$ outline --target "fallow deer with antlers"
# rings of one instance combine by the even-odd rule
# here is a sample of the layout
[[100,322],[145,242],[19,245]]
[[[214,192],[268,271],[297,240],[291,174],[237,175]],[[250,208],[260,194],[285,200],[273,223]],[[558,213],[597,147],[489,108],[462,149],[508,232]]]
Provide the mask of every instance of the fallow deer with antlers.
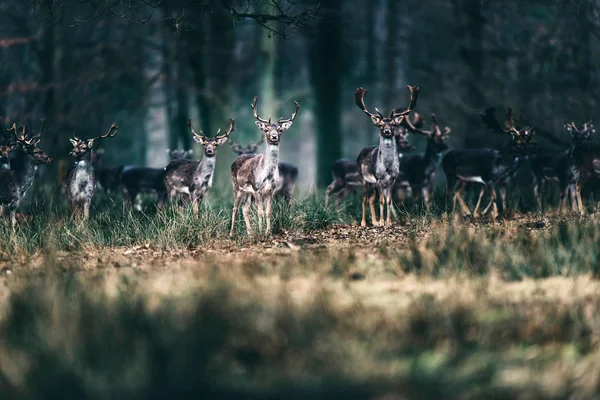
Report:
[[50,163],[52,159],[37,147],[44,128],[43,120],[40,129],[41,130],[29,136],[25,124],[19,130],[15,124],[9,129],[15,144],[16,155],[11,164],[10,169],[6,169],[0,170],[0,207],[3,212],[6,208],[9,213],[12,227],[14,228],[16,224],[16,210],[33,182],[37,169],[37,165]]
[[443,169],[446,175],[448,194],[453,193],[453,212],[458,202],[465,216],[471,216],[469,208],[462,197],[462,193],[468,182],[481,183],[481,187],[477,203],[472,215],[478,218],[482,197],[489,191],[491,198],[489,203],[483,210],[484,216],[492,208],[492,220],[496,219],[499,213],[496,201],[496,189],[500,189],[503,211],[505,211],[506,185],[519,169],[523,160],[536,150],[535,137],[535,132],[529,127],[517,129],[512,118],[512,110],[509,106],[506,112],[505,128],[500,127],[494,116],[496,108],[488,108],[481,116],[483,122],[493,132],[510,136],[510,144],[501,150],[488,148],[462,149],[455,149],[447,152],[442,161]]
[[75,216],[80,212],[84,220],[88,219],[92,199],[96,189],[96,179],[92,163],[92,149],[95,141],[102,139],[113,137],[117,134],[118,127],[113,123],[106,134],[90,139],[81,139],[76,136],[70,140],[73,148],[69,155],[73,157],[75,161],[73,168],[69,171],[66,182],[66,194],[67,200]]
[[[405,155],[401,160],[399,176],[396,181],[395,188],[399,198],[404,198],[406,192],[410,191],[414,200],[421,197],[428,211],[430,210],[431,202],[430,194],[432,190],[432,184],[439,161],[443,152],[449,149],[446,140],[451,130],[448,126],[442,131],[439,126],[436,115],[432,113],[431,118],[432,130],[424,130],[411,124],[409,129],[413,132],[427,136],[427,146],[424,153],[414,153]],[[406,121],[410,124],[407,117]]]
[[576,165],[573,153],[575,148],[582,145],[589,140],[591,134],[595,133],[595,129],[591,123],[585,123],[580,131],[573,121],[565,125],[566,130],[570,133],[572,140],[571,146],[567,149],[558,153],[553,153],[537,154],[531,157],[531,167],[533,174],[533,189],[539,211],[543,213],[542,200],[542,192],[546,184],[554,181],[558,182],[560,193],[560,203],[558,211],[560,213],[566,209],[567,198],[570,193],[572,209],[584,213],[583,205],[579,197],[579,192],[577,188],[580,177],[580,172]]
[[191,120],[188,121],[188,127],[193,136],[194,141],[202,144],[204,148],[204,156],[201,161],[187,160],[183,159],[171,161],[164,169],[164,181],[169,199],[172,203],[178,193],[187,196],[192,204],[194,216],[197,218],[200,204],[208,191],[212,186],[215,166],[217,149],[226,142],[229,136],[234,130],[234,120],[230,118],[230,123],[228,131],[224,134],[220,135],[220,128],[214,138],[206,137],[201,130],[200,134],[196,133],[192,126]]
[[[330,196],[335,196],[336,210],[340,211],[341,202],[343,198],[363,187],[363,183],[358,171],[358,166],[356,162],[345,159],[338,159],[332,165],[333,182],[327,188],[325,201],[327,207]],[[417,149],[408,141],[409,131],[407,122],[409,118],[405,118],[401,126],[396,126],[394,135],[400,158],[405,154]],[[421,121],[416,112],[415,118],[411,124],[420,127]]]
[[[278,164],[279,178],[278,186],[274,192],[274,197],[280,196],[287,201],[290,202],[293,194],[298,176],[298,168],[290,163],[280,161]],[[230,138],[228,142],[234,152],[239,156],[248,154],[249,155],[256,155],[259,146],[264,143],[264,135],[261,134],[261,139],[257,142],[252,142],[245,146],[235,143]]]
[[[412,112],[416,105],[419,91],[418,87],[408,86],[410,94],[410,101],[407,109],[401,112],[393,110],[387,119],[376,107],[376,114],[368,111],[364,102],[365,89],[359,87],[355,92],[355,102],[360,109],[371,118],[373,124],[379,128],[379,146],[372,146],[364,148],[359,154],[357,160],[358,170],[363,182],[364,194],[363,192],[361,226],[366,226],[366,205],[369,198],[373,225],[378,226],[391,225],[392,203],[392,190],[400,168],[400,162],[398,149],[394,134],[395,128],[401,125],[408,114]],[[374,189],[379,194],[380,210],[379,221],[375,217],[374,200],[375,202]],[[384,223],[384,206],[387,206],[387,216]]]
[[262,231],[262,220],[266,210],[266,233],[270,235],[271,227],[271,206],[273,195],[279,184],[279,145],[282,134],[290,128],[297,114],[299,107],[298,102],[294,101],[295,109],[290,119],[281,118],[276,122],[271,122],[271,117],[264,119],[260,117],[256,105],[258,97],[254,97],[252,104],[253,114],[256,119],[255,123],[265,136],[267,143],[264,153],[256,155],[247,154],[239,156],[233,163],[231,167],[234,202],[230,235],[233,236],[239,204],[244,201],[242,209],[248,235],[252,234],[249,216],[249,210],[253,200],[257,203],[259,231]]

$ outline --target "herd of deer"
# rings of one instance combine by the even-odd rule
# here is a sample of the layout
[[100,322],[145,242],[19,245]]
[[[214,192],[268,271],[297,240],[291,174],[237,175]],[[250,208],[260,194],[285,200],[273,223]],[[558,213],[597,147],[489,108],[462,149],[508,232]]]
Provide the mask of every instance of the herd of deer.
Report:
[[[375,113],[368,111],[364,101],[366,90],[359,88],[355,91],[355,102],[379,130],[379,145],[366,147],[359,153],[356,162],[338,159],[332,167],[334,180],[327,189],[326,200],[335,195],[337,207],[345,196],[363,187],[361,226],[366,226],[367,206],[368,202],[373,226],[390,226],[394,214],[393,196],[402,201],[408,197],[422,200],[429,210],[431,202],[432,181],[443,152],[442,168],[446,176],[448,193],[453,195],[453,212],[458,204],[464,215],[476,217],[492,212],[492,220],[499,215],[496,190],[500,194],[502,210],[506,207],[507,186],[525,160],[529,160],[533,176],[533,189],[538,205],[542,210],[541,192],[548,181],[559,181],[561,198],[559,211],[564,211],[569,195],[573,209],[583,213],[585,209],[581,197],[581,188],[591,179],[600,173],[600,145],[589,137],[595,131],[591,122],[578,129],[574,123],[567,124],[566,129],[572,136],[572,145],[567,151],[550,154],[538,154],[534,130],[529,127],[516,128],[511,108],[507,108],[504,128],[496,121],[494,108],[487,109],[480,116],[487,129],[509,136],[509,144],[501,149],[482,148],[449,150],[446,142],[451,128],[440,129],[436,116],[432,113],[430,130],[423,130],[424,122],[419,114],[410,117],[417,103],[419,87],[408,86],[410,98],[408,107],[402,111],[392,110],[387,118],[375,107]],[[116,136],[118,128],[114,123],[106,134],[90,139],[71,138],[73,165],[67,175],[64,187],[66,198],[74,213],[87,219],[97,183],[109,194],[122,189],[126,197],[137,207],[140,193],[156,193],[160,205],[166,201],[189,200],[197,217],[199,205],[212,185],[217,148],[227,142],[238,156],[231,166],[234,200],[230,235],[234,233],[238,209],[241,204],[247,232],[252,233],[249,214],[250,206],[255,203],[258,213],[259,232],[266,218],[266,234],[271,230],[271,206],[274,195],[280,195],[290,201],[299,171],[295,166],[279,161],[279,145],[282,134],[290,128],[298,112],[299,104],[295,102],[295,110],[289,119],[281,118],[275,122],[259,117],[256,96],[251,104],[256,125],[262,133],[261,140],[244,147],[231,141],[229,137],[234,130],[234,120],[230,118],[228,132],[210,138],[194,130],[190,120],[188,126],[194,140],[203,145],[204,155],[201,161],[190,160],[191,151],[170,150],[171,161],[164,169],[138,168],[125,166],[103,167],[99,165],[102,152],[93,150],[94,141]],[[43,121],[38,132],[28,133],[26,124],[18,128],[15,123],[0,140],[0,211],[8,211],[13,229],[16,222],[16,209],[33,181],[38,164],[49,163],[52,159],[37,147],[44,127]],[[480,184],[479,196],[472,214],[461,193],[472,184]],[[418,153],[408,140],[409,133],[427,136],[427,146],[424,153]],[[481,203],[487,192],[491,198],[480,214]],[[266,140],[264,153],[257,154],[257,149]],[[379,216],[374,206],[379,197]]]

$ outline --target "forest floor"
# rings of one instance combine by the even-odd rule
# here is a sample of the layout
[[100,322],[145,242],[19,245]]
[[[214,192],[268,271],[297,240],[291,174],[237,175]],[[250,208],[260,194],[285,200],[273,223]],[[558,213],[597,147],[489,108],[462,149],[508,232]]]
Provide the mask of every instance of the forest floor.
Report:
[[600,221],[597,216],[513,214],[503,222],[453,220],[447,214],[429,215],[406,214],[392,228],[358,227],[355,219],[303,204],[277,214],[273,237],[228,237],[227,210],[205,212],[192,230],[186,218],[173,222],[161,215],[126,218],[118,215],[95,215],[93,224],[83,227],[58,216],[55,220],[35,219],[21,226],[11,240],[0,245],[0,336],[0,399],[59,395],[63,398],[157,398],[170,397],[251,398],[375,398],[379,399],[438,398],[566,398],[592,398],[600,389]]

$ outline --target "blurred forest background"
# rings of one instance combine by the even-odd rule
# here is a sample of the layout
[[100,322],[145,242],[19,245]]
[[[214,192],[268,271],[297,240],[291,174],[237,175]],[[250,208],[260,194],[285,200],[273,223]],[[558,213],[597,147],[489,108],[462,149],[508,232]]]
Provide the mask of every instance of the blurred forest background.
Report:
[[[250,107],[252,97],[258,95],[261,116],[290,117],[295,99],[302,106],[293,127],[281,139],[281,159],[298,165],[302,188],[325,187],[331,180],[330,164],[339,157],[354,159],[362,147],[377,143],[377,130],[353,102],[353,90],[360,85],[367,89],[366,105],[387,111],[407,106],[407,83],[422,88],[417,111],[424,114],[437,113],[441,124],[452,127],[450,147],[500,144],[505,139],[486,134],[476,114],[486,106],[512,106],[536,127],[544,128],[540,144],[556,148],[570,140],[562,124],[573,119],[579,124],[597,117],[600,63],[600,18],[597,0],[494,1],[490,0],[162,0],[0,0],[0,111],[4,126],[23,121],[36,127],[40,118],[46,118],[46,133],[39,146],[58,161],[43,170],[46,182],[55,180],[62,159],[67,160],[70,136],[88,137],[105,132],[113,120],[121,127],[117,138],[102,142],[105,149],[104,163],[162,167],[168,163],[166,149],[193,147],[187,124],[188,117],[209,136],[226,127],[230,116],[237,120],[233,140],[243,145],[260,138]],[[235,156],[226,145],[218,151],[215,187],[230,192],[229,166]],[[422,150],[425,144],[423,138],[413,137],[412,142]],[[196,147],[195,158],[201,158],[201,150]]]

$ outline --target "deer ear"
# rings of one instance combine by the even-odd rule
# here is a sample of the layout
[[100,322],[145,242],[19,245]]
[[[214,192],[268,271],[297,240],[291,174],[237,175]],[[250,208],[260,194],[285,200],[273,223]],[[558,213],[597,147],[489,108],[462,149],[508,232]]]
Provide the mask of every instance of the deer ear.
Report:
[[69,139],[72,145],[75,146],[76,146],[77,142],[77,141],[73,139]]
[[280,125],[278,130],[282,133],[286,131],[291,127],[292,123],[292,121],[286,121],[288,122],[284,122]]
[[93,139],[89,139],[87,142],[88,148],[92,148],[94,141]]
[[262,131],[266,131],[266,130],[268,126],[265,122],[259,121],[255,121],[256,126]]
[[224,144],[224,142],[225,144],[228,138],[227,137],[223,137],[218,139],[217,140],[216,142],[218,146],[220,146]]
[[379,126],[381,122],[381,118],[377,116],[371,116],[372,123],[377,126]]
[[401,116],[398,116],[393,119],[393,123],[396,125],[400,125],[404,120],[405,116],[403,115],[399,115]]
[[196,141],[198,143],[200,143],[204,145],[204,141],[201,137],[195,136],[194,135],[193,140]]

